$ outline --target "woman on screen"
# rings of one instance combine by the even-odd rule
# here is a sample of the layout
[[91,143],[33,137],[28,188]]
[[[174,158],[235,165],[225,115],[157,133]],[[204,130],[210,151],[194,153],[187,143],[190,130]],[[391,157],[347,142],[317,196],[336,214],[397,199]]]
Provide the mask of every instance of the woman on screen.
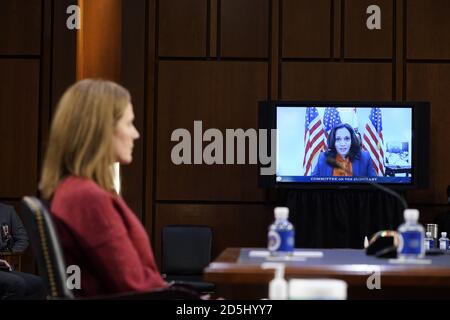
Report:
[[129,92],[118,84],[108,81],[87,79],[76,83],[65,92],[59,103],[52,125],[40,185],[42,196],[51,202],[50,208],[61,242],[67,265],[78,265],[81,271],[81,289],[76,295],[89,296],[136,291],[146,291],[167,286],[157,269],[147,233],[136,216],[114,189],[112,163],[129,164],[132,160],[132,153],[134,142],[140,136],[133,123],[134,115]]
[[369,177],[376,176],[372,163],[370,155],[367,151],[361,150],[361,142],[355,132],[349,124],[339,124],[332,129],[328,138],[328,151],[320,153],[317,164],[311,176],[350,176]]

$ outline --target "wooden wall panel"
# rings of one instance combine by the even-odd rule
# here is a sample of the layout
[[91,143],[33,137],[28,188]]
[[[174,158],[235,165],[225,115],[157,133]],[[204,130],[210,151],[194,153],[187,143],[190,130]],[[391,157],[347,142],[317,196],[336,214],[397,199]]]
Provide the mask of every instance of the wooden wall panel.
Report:
[[282,58],[330,58],[330,24],[331,0],[319,0],[315,1],[303,0],[282,0]]
[[404,90],[405,63],[406,37],[404,32],[404,28],[406,16],[406,10],[404,9],[406,5],[404,1],[395,1],[394,31],[395,42],[394,45],[393,61],[394,93],[393,99],[400,101],[404,100]]
[[278,99],[279,91],[279,78],[278,80],[279,70],[280,52],[279,48],[280,38],[280,0],[271,1],[271,47],[270,62],[269,60],[270,71],[269,71],[271,75],[269,81],[269,99],[274,100]]
[[[422,221],[431,221],[446,202],[445,189],[448,184],[450,172],[446,166],[450,156],[446,131],[449,126],[448,91],[450,84],[450,23],[447,17],[450,10],[450,2],[446,0],[374,0],[244,0],[139,0],[138,5],[123,0],[131,11],[122,11],[122,18],[128,25],[122,31],[126,41],[121,44],[122,81],[132,91],[142,137],[135,151],[135,163],[124,170],[124,197],[138,215],[145,208],[148,214],[142,217],[149,231],[153,227],[155,240],[159,241],[161,226],[171,223],[198,223],[211,225],[214,229],[214,255],[227,246],[266,246],[266,229],[272,218],[271,211],[262,204],[268,199],[266,192],[256,187],[257,166],[228,165],[218,166],[196,165],[176,166],[171,163],[170,150],[176,143],[170,141],[170,135],[175,128],[186,128],[192,133],[194,120],[203,120],[203,129],[248,128],[257,126],[257,101],[266,99],[268,95],[290,100],[391,100],[395,89],[397,98],[412,100],[430,100],[432,104],[431,186],[428,190],[407,192],[408,200],[423,211]],[[65,28],[67,5],[76,4],[77,0],[2,0],[0,6],[0,146],[6,156],[0,158],[0,199],[16,203],[23,194],[36,194],[39,152],[43,152],[46,144],[38,142],[38,131],[45,141],[50,105],[54,106],[64,90],[75,81],[75,32]],[[365,10],[369,4],[379,4],[382,9],[382,30],[370,32],[364,28],[367,17]],[[233,61],[207,61],[207,55],[216,56],[216,47],[220,55]],[[396,59],[393,63],[379,63],[377,59],[392,59],[394,39]],[[282,58],[307,59],[303,62],[280,62]],[[366,59],[363,63],[343,60],[337,62],[336,58]],[[403,68],[404,59],[421,59]],[[107,71],[117,75],[117,61]],[[174,57],[179,61],[162,61],[157,58]],[[50,19],[43,19],[47,30],[41,30],[42,15]],[[429,60],[445,59],[440,65]],[[158,161],[153,173],[153,157]],[[251,233],[247,230],[246,225],[252,225]],[[154,150],[152,138],[158,143]],[[37,110],[40,101],[40,121]],[[153,122],[153,111],[158,118]],[[406,45],[403,56],[403,39]],[[344,56],[339,55],[343,46]]]
[[225,57],[242,57],[267,58],[269,53],[269,0],[221,0],[220,18],[221,38],[221,55]]
[[220,0],[209,0],[208,4],[209,4],[209,27],[208,31],[209,35],[209,52],[208,56],[211,57],[216,57],[218,54],[218,48],[217,44],[218,38],[218,22],[219,18],[218,9],[218,1]]
[[11,198],[18,198],[24,195],[34,195],[37,188],[37,164],[39,92],[39,60],[23,59],[0,59],[0,149],[2,153],[0,160],[0,197]]
[[431,109],[430,164],[430,186],[427,190],[419,191],[410,191],[408,194],[411,201],[422,203],[447,203],[446,189],[450,182],[450,168],[448,164],[449,160],[450,135],[448,133],[448,128],[450,128],[450,111],[449,107],[450,95],[450,65],[446,64],[418,64],[414,63],[407,66],[407,100],[430,101],[431,105]]
[[207,43],[206,39],[207,31],[207,0],[164,0],[159,2],[159,43],[159,56],[187,57],[196,56],[201,57],[206,56],[206,51]]
[[431,1],[425,0],[406,0],[407,14],[406,20],[407,22],[406,32],[407,42],[407,59],[450,59],[450,21],[449,17],[450,9],[450,1],[446,0],[435,0]]
[[76,31],[67,29],[66,27],[66,20],[68,16],[66,14],[66,8],[71,5],[77,4],[77,0],[59,0],[53,2],[53,10],[54,14],[53,21],[52,48],[52,60],[51,95],[52,93],[51,109],[53,113],[60,98],[66,89],[76,81],[76,68],[77,64],[76,57],[77,48],[76,37]]
[[51,95],[52,59],[51,53],[53,49],[51,40],[53,33],[52,27],[53,16],[52,7],[53,5],[51,0],[44,0],[43,13],[43,22],[42,37],[43,41],[42,46],[42,52],[40,70],[40,97],[39,120],[39,128],[38,161],[37,168],[38,166],[38,175],[40,178],[40,172],[47,145],[50,123],[50,116],[52,99]]
[[82,27],[77,33],[77,80],[88,78],[101,78],[116,81],[120,80],[121,62],[121,18],[122,0],[79,0],[79,4],[82,12]]
[[[55,104],[64,87],[75,80],[75,59],[70,60],[75,54],[75,31],[70,33],[66,27],[66,9],[68,5],[76,3],[76,0],[62,0],[58,1],[46,0],[5,0],[0,2],[0,146],[3,154],[0,158],[0,201],[14,205],[20,217],[20,200],[23,195],[37,195],[37,184],[42,159],[46,146],[51,106]],[[30,246],[22,260],[22,271],[35,273],[35,263]]]
[[0,3],[0,54],[7,55],[40,55],[41,42],[41,0],[2,0]]
[[[445,230],[441,222],[443,217],[447,217],[447,222],[450,217],[450,207],[448,203],[446,204],[440,204],[442,205],[435,204],[429,205],[431,204],[414,204],[414,208],[416,208],[420,211],[420,215],[419,220],[424,226],[429,223],[438,223],[438,232],[445,231],[450,233],[449,229]],[[444,192],[445,195],[445,189]]]
[[213,233],[212,259],[216,258],[226,247],[265,247],[267,244],[267,231],[270,224],[273,220],[272,208],[268,206],[258,205],[247,205],[243,204],[235,205],[210,205],[188,204],[158,204],[156,208],[156,230],[154,248],[155,246],[155,257],[159,266],[161,257],[161,233],[163,226],[171,224],[194,224],[211,226]]
[[392,93],[392,85],[391,64],[387,63],[332,63],[310,62],[306,63],[302,62],[286,62],[282,64],[282,99],[289,100],[361,100],[359,101],[381,100],[390,101]]
[[[393,0],[347,0],[345,3],[345,33],[344,38],[345,45],[344,50],[346,58],[380,58],[391,59],[393,54],[392,47],[393,21]],[[366,13],[367,8],[371,5],[379,5],[381,12],[381,29],[369,30],[366,25],[367,18],[371,16]]]
[[121,166],[121,179],[122,185],[121,191],[122,195],[132,210],[145,222],[144,206],[145,196],[145,172],[149,166],[145,159],[146,132],[152,130],[152,118],[146,118],[146,110],[147,106],[146,95],[146,70],[142,67],[147,59],[146,52],[146,23],[145,0],[133,0],[133,2],[126,1],[122,1],[122,22],[121,49],[121,61],[118,65],[121,69],[121,74],[120,83],[126,87],[130,92],[135,116],[134,124],[140,133],[140,139],[134,142],[133,161],[130,165]]
[[344,0],[333,0],[332,14],[333,14],[332,18],[331,26],[332,24],[332,29],[331,33],[333,37],[331,47],[332,45],[332,56],[334,59],[343,58],[343,38],[343,33],[344,23],[342,22],[344,18],[342,13],[344,8],[342,4]]
[[203,120],[203,131],[209,128],[219,128],[225,135],[225,129],[246,128],[257,128],[257,102],[267,99],[267,76],[268,68],[266,63],[258,62],[204,62],[200,61],[188,62],[172,62],[167,61],[159,63],[158,93],[158,107],[157,186],[157,200],[212,200],[255,201],[262,200],[263,191],[256,187],[257,170],[256,165],[174,165],[171,160],[171,149],[177,142],[170,142],[172,131],[178,128],[185,128],[191,132],[193,144],[193,130],[194,120]]

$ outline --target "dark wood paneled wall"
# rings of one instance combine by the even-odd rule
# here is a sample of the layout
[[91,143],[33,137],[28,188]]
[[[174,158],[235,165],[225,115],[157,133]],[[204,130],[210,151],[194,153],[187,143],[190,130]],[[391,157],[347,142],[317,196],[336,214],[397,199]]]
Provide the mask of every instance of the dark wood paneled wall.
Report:
[[450,168],[446,165],[450,159],[450,149],[446,146],[450,145],[450,137],[447,132],[450,122],[450,111],[449,107],[450,93],[448,89],[450,85],[450,21],[447,17],[447,13],[450,12],[450,2],[445,0],[429,1],[412,0],[405,3],[403,8],[405,21],[404,40],[404,72],[397,77],[403,77],[403,84],[404,100],[420,100],[431,101],[431,133],[430,162],[431,166],[430,187],[426,190],[409,192],[409,198],[416,203],[426,213],[431,217],[440,212],[448,210],[446,188],[450,183]]
[[[407,192],[409,203],[423,210],[423,221],[431,221],[437,213],[446,209],[445,189],[450,182],[450,171],[446,165],[450,152],[445,146],[448,139],[444,131],[450,120],[450,113],[445,102],[449,100],[450,70],[448,66],[450,59],[449,35],[450,25],[445,15],[450,10],[448,1],[404,0],[232,0],[150,1],[148,7],[148,17],[155,17],[155,24],[148,34],[148,48],[155,53],[148,53],[147,77],[153,85],[146,87],[149,98],[147,108],[152,110],[153,117],[147,117],[147,128],[152,128],[147,135],[147,169],[152,171],[151,189],[147,193],[146,218],[152,221],[152,232],[157,258],[159,253],[161,227],[171,223],[204,223],[213,226],[216,235],[214,254],[231,245],[265,245],[265,235],[273,204],[269,199],[268,193],[256,187],[256,168],[252,166],[186,165],[176,166],[171,162],[170,154],[175,142],[170,142],[171,132],[177,128],[186,128],[193,134],[193,120],[203,120],[203,130],[210,128],[256,128],[257,101],[267,98],[293,100],[373,100],[377,101],[430,100],[432,105],[432,131],[431,186],[427,190]],[[366,8],[374,4],[381,8],[381,30],[368,30],[366,26]],[[238,237],[232,230],[224,232],[228,225],[234,225],[237,232],[243,223],[252,225]]]
[[[266,0],[248,0],[244,1],[238,0],[219,1],[220,14],[219,19],[220,23],[219,27],[220,33],[220,57],[250,58],[268,58],[269,52],[269,39],[270,27],[269,20],[270,10],[269,12],[270,1]],[[216,14],[215,12],[209,12],[210,16]]]
[[[264,246],[267,226],[272,218],[273,203],[268,192],[256,187],[257,168],[253,165],[205,165],[175,166],[170,159],[170,152],[175,143],[170,141],[172,130],[184,127],[193,133],[193,120],[203,120],[203,130],[210,128],[255,128],[257,124],[257,101],[265,99],[376,100],[430,100],[432,105],[431,184],[427,190],[407,192],[408,201],[422,210],[424,221],[432,220],[435,214],[446,209],[445,189],[450,179],[450,170],[446,164],[450,159],[449,136],[446,132],[450,119],[447,103],[450,99],[450,21],[446,18],[450,8],[448,0],[186,0],[137,0],[122,1],[121,34],[120,68],[116,65],[109,70],[131,91],[137,118],[137,125],[142,137],[137,148],[133,165],[124,169],[124,196],[143,221],[152,238],[158,258],[161,227],[171,223],[205,223],[214,228],[214,255],[230,245]],[[75,80],[76,33],[65,28],[67,6],[77,2],[66,0],[3,0],[0,14],[0,143],[4,156],[0,157],[0,200],[17,206],[21,196],[36,193],[41,161],[53,108],[64,89]],[[373,4],[381,7],[382,29],[370,31],[366,28],[366,7]]]
[[119,81],[121,68],[121,23],[122,19],[121,4],[121,0],[78,0],[78,4],[81,10],[81,28],[77,33],[77,80],[88,78],[101,78],[115,81]]
[[149,65],[156,65],[156,71],[153,75],[155,84],[153,104],[155,111],[153,122],[154,145],[146,150],[153,152],[154,160],[153,201],[152,205],[153,235],[157,260],[160,256],[160,234],[163,226],[171,223],[206,224],[213,228],[214,238],[213,253],[214,257],[227,246],[260,246],[265,244],[267,226],[271,219],[270,207],[265,206],[266,192],[256,187],[257,169],[256,165],[207,165],[175,166],[171,160],[171,149],[175,144],[170,140],[172,131],[177,128],[185,128],[192,132],[194,120],[202,120],[203,129],[216,128],[223,132],[227,128],[257,128],[257,101],[268,99],[270,94],[271,19],[271,1],[251,0],[245,1],[233,0],[189,1],[189,10],[182,10],[186,1],[155,1],[156,31],[154,38],[149,37],[149,42],[155,41],[155,54]]
[[42,10],[42,0],[3,0],[1,4],[0,17],[0,54],[5,55],[39,56],[41,52],[42,42],[41,44]]
[[276,1],[281,11],[281,21],[277,22],[281,25],[281,35],[273,34],[282,38],[281,41],[272,45],[276,47],[281,47],[282,57],[287,58],[330,58],[330,54],[332,34],[332,30],[331,26],[332,22],[331,16],[332,12],[332,2],[329,0],[317,0],[314,5],[307,1],[285,0],[282,5]]
[[[20,199],[25,195],[36,195],[41,163],[45,147],[52,110],[62,92],[75,78],[75,32],[70,32],[66,27],[66,8],[77,1],[59,0],[2,0],[0,4],[0,148],[2,152],[0,159],[0,201],[14,206],[20,215]],[[23,271],[34,272],[34,263],[30,247],[26,252],[23,262]]]
[[216,128],[224,132],[226,128],[257,128],[257,110],[254,103],[267,98],[267,63],[261,62],[224,61],[194,61],[187,63],[183,61],[161,61],[159,65],[158,86],[158,113],[157,122],[158,128],[157,151],[157,170],[156,174],[157,184],[156,196],[158,200],[221,201],[264,201],[264,196],[262,190],[258,190],[254,185],[257,169],[255,165],[186,165],[175,166],[171,160],[171,149],[174,144],[170,139],[172,131],[177,128],[186,128],[192,133],[194,120],[201,120],[204,130],[211,128]]

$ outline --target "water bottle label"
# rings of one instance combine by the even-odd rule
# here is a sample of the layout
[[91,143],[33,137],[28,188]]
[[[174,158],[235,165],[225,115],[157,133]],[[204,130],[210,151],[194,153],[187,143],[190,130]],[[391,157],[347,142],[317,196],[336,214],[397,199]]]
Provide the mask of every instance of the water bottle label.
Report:
[[294,249],[294,232],[291,230],[287,230],[273,231],[273,230],[269,232],[268,237],[268,247],[269,251],[275,251],[292,252]]
[[441,240],[439,241],[440,247],[440,249],[443,250],[448,250],[449,246],[449,240]]
[[403,254],[417,254],[417,255],[421,254],[422,238],[422,236],[421,232],[415,231],[407,231],[402,233],[401,232],[402,239],[400,247],[400,253]]
[[426,240],[425,241],[425,250],[429,250],[434,248],[434,240],[432,239],[428,239]]

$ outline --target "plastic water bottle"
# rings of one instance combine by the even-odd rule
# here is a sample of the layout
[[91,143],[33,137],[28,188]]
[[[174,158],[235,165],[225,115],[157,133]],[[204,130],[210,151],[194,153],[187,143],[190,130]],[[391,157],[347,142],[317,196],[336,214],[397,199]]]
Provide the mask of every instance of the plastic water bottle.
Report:
[[448,250],[449,248],[449,239],[447,237],[447,232],[441,232],[441,238],[439,240],[439,246],[440,250]]
[[399,226],[398,231],[400,235],[400,243],[398,249],[398,255],[399,259],[409,259],[424,258],[424,234],[425,234],[423,226],[418,222],[419,215],[419,211],[416,209],[405,209],[404,216],[405,222]]
[[288,221],[289,209],[285,207],[276,207],[274,210],[275,219],[274,223],[270,225],[268,235],[268,249],[273,256],[287,256],[292,255],[294,250],[295,234],[293,225]]
[[425,236],[424,242],[425,250],[430,250],[434,248],[434,238],[432,236],[432,232],[427,231],[426,234],[426,238]]

